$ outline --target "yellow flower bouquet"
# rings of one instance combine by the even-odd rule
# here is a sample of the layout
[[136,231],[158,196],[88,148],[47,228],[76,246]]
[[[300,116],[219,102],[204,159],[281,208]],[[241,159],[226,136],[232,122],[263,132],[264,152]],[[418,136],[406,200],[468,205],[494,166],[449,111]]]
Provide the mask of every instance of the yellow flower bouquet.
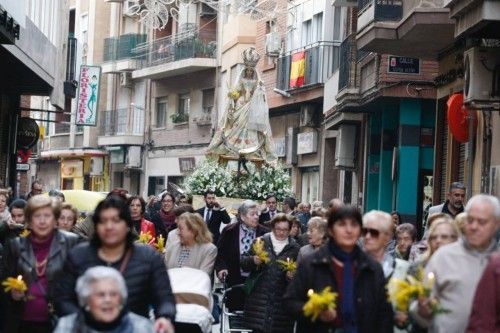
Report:
[[303,305],[303,312],[306,317],[310,317],[313,322],[315,322],[321,313],[325,310],[336,310],[336,301],[338,294],[331,291],[331,287],[327,286],[319,294],[310,289],[307,294],[309,300]]
[[18,235],[21,237],[28,237],[30,234],[31,233],[30,230],[26,229],[23,229],[21,233]]
[[155,247],[159,253],[163,253],[165,249],[165,240],[163,236],[161,235],[157,237],[157,240],[155,244]]
[[21,292],[26,292],[28,289],[26,284],[24,280],[23,279],[22,275],[20,275],[16,278],[10,277],[6,279],[2,282],[2,286],[3,286],[6,293],[11,291],[12,290],[18,291]]
[[254,243],[252,246],[252,249],[256,256],[260,258],[261,261],[265,264],[266,264],[270,261],[269,254],[265,251],[264,246],[264,242],[262,239],[258,238]]
[[234,101],[238,100],[240,97],[241,96],[238,90],[230,90],[228,94],[228,98],[229,98]]
[[135,241],[138,243],[142,243],[148,245],[149,245],[153,238],[153,237],[150,233],[146,232],[141,232],[138,239]]
[[297,263],[289,258],[286,259],[288,260],[277,260],[277,262],[285,272],[290,272],[294,273],[296,271],[297,267]]

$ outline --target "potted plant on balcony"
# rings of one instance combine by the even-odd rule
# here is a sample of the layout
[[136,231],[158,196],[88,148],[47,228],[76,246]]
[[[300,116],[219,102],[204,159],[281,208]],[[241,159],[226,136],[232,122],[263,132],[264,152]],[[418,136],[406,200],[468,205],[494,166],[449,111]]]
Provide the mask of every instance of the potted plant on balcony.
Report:
[[188,123],[189,119],[189,115],[186,113],[177,113],[179,112],[175,113],[170,116],[173,123],[176,126],[184,125]]

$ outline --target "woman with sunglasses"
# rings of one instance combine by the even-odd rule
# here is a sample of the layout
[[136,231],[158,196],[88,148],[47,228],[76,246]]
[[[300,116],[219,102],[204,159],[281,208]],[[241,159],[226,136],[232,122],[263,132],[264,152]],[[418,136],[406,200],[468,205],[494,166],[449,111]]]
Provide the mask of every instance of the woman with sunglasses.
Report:
[[[294,278],[291,282],[284,297],[284,304],[288,309],[291,315],[297,318],[297,333],[308,332],[322,333],[338,331],[344,332],[371,333],[393,333],[392,320],[393,316],[391,307],[387,301],[385,286],[385,279],[380,265],[363,252],[357,244],[362,228],[362,218],[359,209],[351,206],[345,206],[328,214],[328,229],[329,239],[327,243],[311,255],[305,257],[300,264]],[[331,287],[338,295],[335,310],[325,309],[315,321],[304,315],[302,309],[308,298],[308,290],[320,292],[326,287]]]

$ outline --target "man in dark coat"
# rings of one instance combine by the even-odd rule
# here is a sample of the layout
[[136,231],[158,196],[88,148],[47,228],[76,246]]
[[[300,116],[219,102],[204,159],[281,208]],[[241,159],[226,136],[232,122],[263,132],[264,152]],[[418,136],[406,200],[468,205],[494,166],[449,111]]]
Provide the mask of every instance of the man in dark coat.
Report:
[[[248,251],[254,239],[263,235],[269,231],[268,229],[258,223],[259,212],[256,203],[250,200],[245,200],[238,210],[238,222],[226,226],[223,230],[217,245],[218,251],[215,264],[215,270],[220,280],[225,280],[229,287],[244,283],[248,275],[242,272],[240,264],[240,256]],[[244,295],[242,290],[238,289],[229,297],[227,305],[230,310],[242,310],[244,302]]]
[[273,193],[269,193],[266,197],[266,206],[267,206],[266,210],[262,211],[259,217],[259,223],[261,224],[265,224],[270,221],[271,221],[274,216],[280,213],[280,212],[277,208],[277,199],[275,194]]
[[225,208],[220,205],[217,200],[214,191],[208,189],[204,194],[204,199],[206,204],[205,207],[201,208],[196,211],[204,220],[207,224],[208,228],[213,236],[213,243],[216,245],[220,236],[220,227],[221,223],[228,224],[231,220],[229,215]]

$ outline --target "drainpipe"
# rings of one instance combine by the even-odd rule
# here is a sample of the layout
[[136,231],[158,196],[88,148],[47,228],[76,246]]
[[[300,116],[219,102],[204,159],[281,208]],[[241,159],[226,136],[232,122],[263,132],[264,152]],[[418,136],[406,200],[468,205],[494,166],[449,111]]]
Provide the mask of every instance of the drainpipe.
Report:
[[472,179],[473,175],[474,153],[474,139],[475,135],[474,130],[474,121],[473,112],[477,111],[474,109],[470,109],[467,116],[468,122],[468,134],[469,138],[468,143],[468,159],[467,182],[467,197],[469,200],[472,196],[473,191],[472,190],[473,183]]

